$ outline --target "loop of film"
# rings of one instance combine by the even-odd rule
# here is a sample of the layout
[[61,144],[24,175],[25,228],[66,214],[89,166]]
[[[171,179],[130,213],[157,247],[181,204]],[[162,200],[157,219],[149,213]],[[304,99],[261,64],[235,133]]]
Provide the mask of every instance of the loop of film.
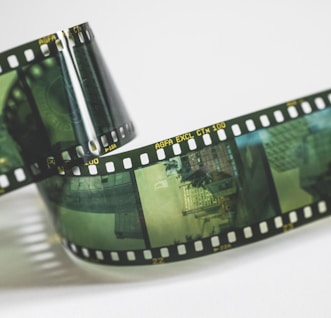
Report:
[[108,153],[127,143],[135,137],[135,130],[105,66],[99,58],[100,54],[95,43],[95,39],[89,26],[85,23],[44,37],[0,54],[0,82],[1,86],[0,99],[0,121],[2,145],[0,149],[0,193],[4,194],[25,185],[42,179],[88,161],[95,157]]

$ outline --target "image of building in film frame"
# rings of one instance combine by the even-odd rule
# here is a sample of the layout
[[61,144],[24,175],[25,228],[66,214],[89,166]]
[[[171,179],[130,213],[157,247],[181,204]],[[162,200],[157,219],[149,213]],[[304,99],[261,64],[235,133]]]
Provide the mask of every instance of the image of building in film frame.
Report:
[[[237,198],[238,192],[236,167],[230,146],[226,144],[219,145],[205,148],[199,151],[193,152],[181,157],[180,158],[179,168],[177,172],[181,179],[180,187],[183,193],[184,203],[184,208],[181,215],[186,216],[192,214],[197,218],[208,220],[211,218],[217,218],[221,219],[223,225],[233,224],[237,208]],[[171,160],[166,169],[169,173],[171,165]]]
[[208,147],[196,152],[192,152],[184,156],[174,158],[168,162],[166,168],[168,175],[175,172],[179,174],[180,180],[179,187],[183,193],[184,207],[182,211],[183,216],[193,215],[197,219],[201,219],[208,222],[212,219],[219,218],[219,232],[232,228],[242,227],[276,215],[280,210],[269,166],[263,146],[257,135],[247,135],[238,138],[234,141]]

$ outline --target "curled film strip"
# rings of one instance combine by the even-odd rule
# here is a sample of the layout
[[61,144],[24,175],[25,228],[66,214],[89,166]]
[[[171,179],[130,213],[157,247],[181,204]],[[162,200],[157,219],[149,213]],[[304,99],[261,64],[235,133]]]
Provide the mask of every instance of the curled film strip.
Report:
[[[104,107],[99,112],[87,91],[92,90],[94,100],[111,102],[120,100],[113,85],[100,69],[99,55],[84,48],[91,43],[91,30],[84,24],[63,33],[68,38],[74,37],[73,47],[83,47],[83,58],[94,56],[94,64],[63,58],[63,38],[53,35],[1,55],[0,64],[3,68],[4,77],[13,72],[16,76],[1,93],[2,117],[2,137],[5,142],[1,144],[0,185],[4,192],[38,180],[38,188],[49,208],[56,228],[67,248],[80,258],[97,263],[125,265],[156,264],[192,258],[225,250],[260,240],[330,215],[331,193],[331,90],[304,97],[231,120],[220,122],[137,149],[108,156],[101,155],[117,146],[115,138],[125,142],[133,137],[134,131],[126,113],[118,109],[120,125],[113,125],[105,131]],[[90,118],[97,133],[97,138],[89,138],[80,124],[84,113],[75,102],[75,87],[71,83],[67,64],[74,62],[75,73],[93,78],[96,67],[101,89],[91,81],[86,87],[80,82]],[[13,56],[20,56],[32,47],[34,53],[45,42],[53,46],[47,56],[37,55],[33,63],[13,63]],[[34,129],[27,130],[27,115],[32,113],[31,102],[38,106],[38,115],[29,121]],[[57,101],[58,94],[52,94],[52,90],[62,86],[63,96]],[[31,171],[31,166],[38,169],[38,175]],[[48,140],[37,139],[46,133]],[[63,133],[69,126],[71,133]],[[25,179],[19,176],[23,169]],[[63,85],[52,84],[57,80]],[[107,85],[111,85],[107,96]],[[123,104],[115,102],[115,107]],[[71,111],[73,102],[75,111]]]
[[31,182],[40,180],[61,170],[65,170],[73,164],[80,164],[94,157],[110,152],[132,139],[135,135],[133,126],[114,84],[103,63],[94,37],[87,23],[53,34],[0,54],[0,123],[1,135],[0,192],[4,193]]

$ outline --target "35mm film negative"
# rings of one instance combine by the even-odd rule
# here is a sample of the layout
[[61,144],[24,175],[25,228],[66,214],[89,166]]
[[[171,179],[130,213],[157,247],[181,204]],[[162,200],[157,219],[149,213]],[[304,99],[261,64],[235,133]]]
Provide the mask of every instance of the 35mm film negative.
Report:
[[0,190],[3,194],[36,180],[41,194],[50,210],[56,228],[66,247],[80,258],[102,264],[128,265],[157,264],[186,259],[218,252],[260,240],[330,215],[331,193],[331,90],[304,97],[231,120],[223,121],[166,139],[138,149],[115,154],[105,155],[134,137],[134,128],[114,85],[106,71],[89,25],[83,24],[0,54],[0,105],[1,109]]

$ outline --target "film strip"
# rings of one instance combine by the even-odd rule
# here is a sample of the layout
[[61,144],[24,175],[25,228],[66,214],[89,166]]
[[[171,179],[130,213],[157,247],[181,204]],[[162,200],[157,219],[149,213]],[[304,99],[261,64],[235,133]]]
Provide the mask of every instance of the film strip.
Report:
[[[31,103],[31,99],[26,100],[15,90],[19,86],[21,91],[38,95],[27,74],[34,74],[33,67],[37,65],[47,72],[48,81],[63,79],[67,74],[54,75],[52,65],[47,65],[49,57],[38,56],[36,64],[9,65],[10,56],[27,50],[29,45],[2,55],[0,61],[5,75],[22,68],[25,72],[23,77],[28,85],[28,89],[15,77],[4,94],[3,115],[4,137],[11,136],[13,142],[20,151],[20,160],[14,161],[15,156],[4,157],[6,147],[2,148],[0,168],[4,165],[6,169],[0,177],[0,186],[4,193],[37,180],[38,188],[50,211],[56,228],[66,248],[77,256],[85,260],[102,264],[127,265],[159,264],[196,257],[226,250],[283,233],[310,222],[330,215],[331,193],[331,89],[294,100],[231,120],[220,122],[169,138],[138,149],[109,155],[104,155],[118,146],[113,137],[127,141],[134,137],[134,129],[125,111],[120,112],[120,125],[113,125],[106,132],[99,128],[104,126],[104,107],[99,118],[92,102],[88,114],[97,130],[96,139],[84,136],[84,127],[71,139],[61,134],[63,130],[58,125],[76,125],[76,114],[63,112],[61,106],[70,105],[71,97],[50,107],[52,112],[51,120],[40,111],[38,113],[49,137],[45,152],[41,142],[34,144],[31,140],[34,134],[23,134],[27,127],[24,123],[25,110]],[[92,39],[90,30],[85,23],[64,33],[69,38],[75,36],[74,46],[85,47]],[[62,56],[64,46],[56,43],[63,38],[54,34],[49,42],[57,48],[50,56]],[[64,70],[73,61],[79,75],[87,65],[68,59],[61,61]],[[116,96],[113,83],[105,77],[98,77],[102,87],[111,84],[110,94]],[[50,106],[46,100],[38,99],[38,103],[43,110]],[[37,175],[29,172],[32,165],[42,167]],[[18,180],[20,168],[29,176],[22,181]],[[89,73],[101,63],[88,64]],[[64,82],[64,90],[72,87],[69,80]],[[7,162],[13,163],[14,168],[6,168]],[[93,83],[85,87],[93,91]],[[86,102],[90,98],[84,94]],[[37,130],[42,136],[43,130]]]

